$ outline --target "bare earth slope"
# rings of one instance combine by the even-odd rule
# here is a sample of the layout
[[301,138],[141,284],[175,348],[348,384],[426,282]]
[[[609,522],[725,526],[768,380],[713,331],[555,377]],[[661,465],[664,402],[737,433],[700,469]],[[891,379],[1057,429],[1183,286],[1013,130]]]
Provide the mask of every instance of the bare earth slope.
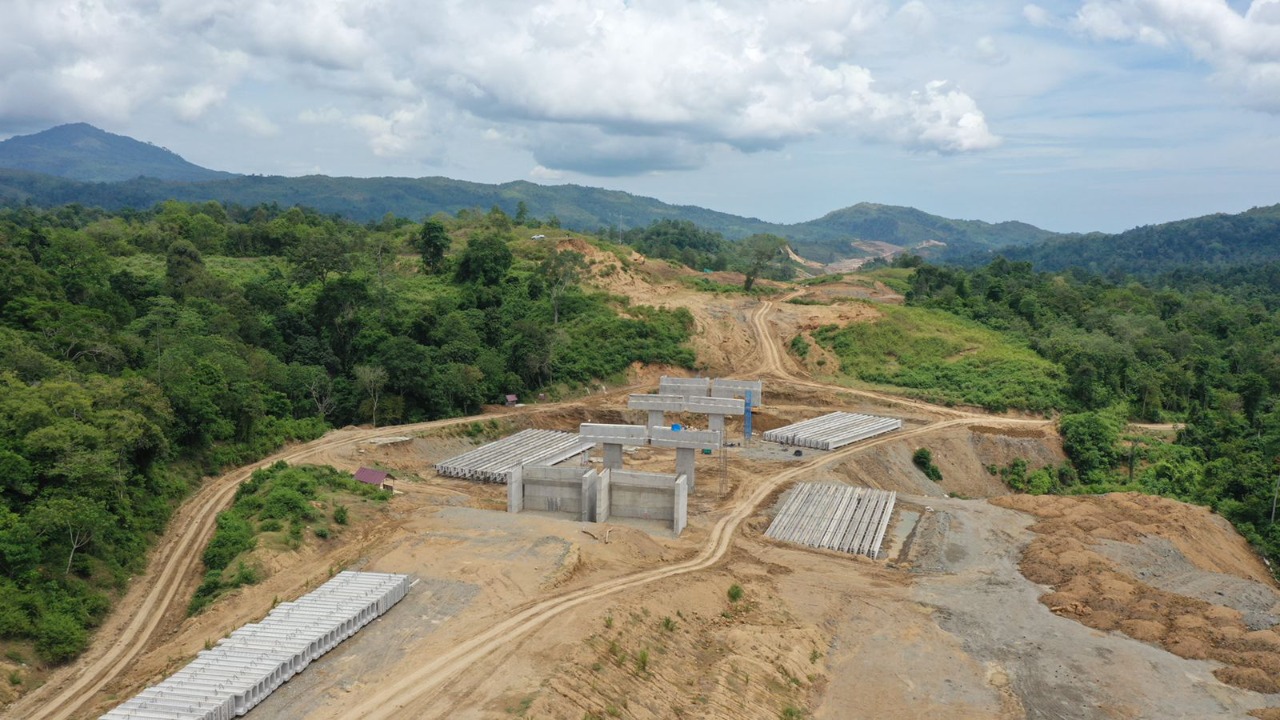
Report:
[[[209,481],[181,512],[86,655],[4,712],[12,718],[91,718],[187,661],[207,642],[266,613],[274,600],[296,597],[340,566],[413,573],[419,580],[404,603],[281,688],[249,716],[349,718],[765,718],[812,716],[816,718],[1232,718],[1276,704],[1275,583],[1236,533],[1207,511],[1164,500],[1124,495],[1083,498],[1004,496],[991,501],[954,499],[1003,495],[983,466],[1022,456],[1035,465],[1061,460],[1051,421],[939,407],[882,393],[833,387],[809,378],[781,345],[810,314],[832,310],[691,291],[673,267],[641,262],[604,272],[611,255],[596,258],[599,283],[640,303],[687,307],[698,324],[697,350],[713,374],[764,378],[766,403],[759,421],[779,424],[837,409],[899,415],[905,429],[833,452],[784,453],[759,443],[731,451],[727,465],[700,455],[688,529],[677,539],[655,527],[591,526],[532,514],[506,515],[503,489],[438,478],[429,464],[468,445],[443,423],[338,432],[267,460],[320,461],[347,468],[370,463],[401,470],[401,494],[331,542],[271,556],[272,575],[261,585],[242,589],[196,618],[183,617],[214,517],[252,467]],[[864,484],[903,492],[881,561],[779,544],[763,536],[779,494],[794,482],[812,479]],[[535,406],[502,412],[513,425],[571,429],[583,420],[626,421],[624,390],[558,406]],[[947,479],[930,483],[908,462],[911,450],[931,446]],[[661,471],[674,461],[669,452],[646,448],[629,455],[628,466]],[[409,443],[376,447],[363,441],[392,434],[413,436]],[[654,372],[642,371],[637,382],[651,386]],[[736,602],[726,592],[734,584],[744,589]]]

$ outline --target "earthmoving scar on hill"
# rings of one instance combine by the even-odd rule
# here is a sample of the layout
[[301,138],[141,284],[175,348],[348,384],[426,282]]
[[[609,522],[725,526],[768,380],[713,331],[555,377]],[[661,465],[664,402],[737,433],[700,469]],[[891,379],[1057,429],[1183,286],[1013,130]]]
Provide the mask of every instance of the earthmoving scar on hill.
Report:
[[[446,588],[475,587],[472,600],[428,623],[401,606],[365,633],[380,633],[367,649],[360,638],[288,683],[258,711],[269,717],[501,717],[775,717],[808,706],[816,717],[907,717],[943,711],[970,717],[1163,717],[1191,710],[1197,717],[1230,716],[1274,704],[1252,672],[1271,640],[1270,630],[1237,628],[1244,611],[1202,600],[1182,615],[1162,616],[1161,632],[1194,624],[1205,650],[1172,654],[1143,643],[1167,642],[1143,617],[1122,615],[1126,596],[1113,593],[1120,580],[1140,594],[1149,580],[1174,596],[1225,587],[1252,598],[1249,612],[1264,618],[1275,586],[1240,538],[1205,513],[1162,510],[1177,526],[1162,525],[1161,512],[1143,518],[1146,535],[1192,534],[1200,553],[1175,540],[1164,576],[1141,580],[1134,567],[1098,550],[1081,562],[1113,572],[1093,595],[1078,585],[1093,575],[1036,575],[1071,600],[1051,610],[1070,619],[1110,613],[1105,636],[1053,614],[1011,564],[1031,542],[1030,515],[947,498],[910,465],[911,451],[928,443],[948,476],[972,496],[1004,492],[982,466],[1037,452],[1061,458],[1048,419],[997,416],[805,379],[782,349],[775,325],[791,323],[797,307],[744,298],[718,298],[619,272],[600,281],[648,303],[689,308],[699,325],[698,351],[714,374],[766,378],[771,399],[759,418],[763,429],[839,409],[902,416],[905,429],[832,452],[783,457],[743,448],[729,469],[724,494],[707,482],[690,501],[690,528],[680,538],[654,538],[622,525],[599,541],[560,521],[493,513],[505,497],[501,489],[430,477],[406,484],[386,515],[356,537],[331,548],[316,546],[279,567],[262,586],[246,588],[201,616],[184,619],[182,611],[199,578],[199,556],[220,510],[253,467],[212,479],[180,512],[140,578],[81,659],[6,711],[14,717],[71,718],[104,710],[168,673],[212,639],[264,614],[276,595],[293,598],[340,566],[409,571],[424,579],[420,602],[444,597]],[[776,497],[792,483],[812,479],[905,491],[904,509],[889,531],[890,565],[785,546],[762,536]],[[410,475],[462,447],[446,431],[474,417],[408,426],[343,430],[263,461],[326,462],[345,468],[374,461]],[[626,393],[653,387],[653,377],[638,375],[636,385],[575,402],[492,411],[486,417],[529,427],[568,429],[580,422],[618,422]],[[1133,534],[1080,536],[1074,524],[1045,534],[1080,551],[1096,542],[1130,543]],[[1021,509],[1073,515],[1074,499],[1019,498]],[[627,461],[646,469],[670,462],[656,450],[636,450]],[[1124,525],[1136,510],[1101,497],[1111,522]],[[391,436],[413,436],[410,446],[369,446],[365,440]],[[732,583],[745,588],[743,604],[724,596]],[[999,635],[1018,627],[1044,642]],[[700,460],[705,478],[719,471],[712,460]],[[1115,678],[1114,662],[1132,670]]]

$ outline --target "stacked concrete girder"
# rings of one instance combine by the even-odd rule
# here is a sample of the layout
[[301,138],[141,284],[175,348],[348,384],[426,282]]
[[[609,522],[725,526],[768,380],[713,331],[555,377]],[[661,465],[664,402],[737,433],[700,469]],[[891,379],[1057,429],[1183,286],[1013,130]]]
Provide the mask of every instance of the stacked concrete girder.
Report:
[[650,428],[650,444],[659,447],[676,448],[676,473],[687,477],[689,492],[696,490],[695,466],[696,451],[719,449],[722,445],[722,433],[717,431],[676,431],[666,428]]
[[597,502],[598,474],[592,468],[543,466],[529,465],[517,468],[511,473],[508,483],[508,512],[517,513],[525,510],[567,513],[584,522],[597,520]]
[[574,434],[548,430],[528,429],[441,462],[434,467],[439,474],[445,476],[499,483],[507,483],[513,469],[526,464],[541,465],[552,465],[589,451],[595,443]]
[[642,410],[648,412],[648,419],[647,426],[652,427],[665,425],[665,412],[684,412],[686,399],[684,395],[644,394],[631,394],[628,398],[628,408],[634,410]]
[[647,426],[582,423],[580,427],[579,436],[585,441],[594,444],[598,443],[604,445],[604,467],[611,469],[619,469],[623,468],[622,451],[624,446],[642,446],[648,444],[648,430]]
[[901,428],[903,422],[899,419],[852,413],[837,412],[765,432],[764,440],[825,450],[832,450],[865,439]]
[[342,572],[314,591],[292,603],[279,603],[262,621],[242,627],[159,684],[149,688],[102,716],[102,720],[225,720],[244,715],[295,674],[392,607],[408,593],[410,576],[384,573]]
[[745,398],[747,393],[751,393],[751,404],[753,408],[760,407],[762,403],[762,381],[754,381],[727,379],[714,379],[710,389],[710,396],[718,398]]
[[832,484],[800,483],[790,492],[765,534],[769,537],[812,547],[877,557],[896,502],[895,492]]

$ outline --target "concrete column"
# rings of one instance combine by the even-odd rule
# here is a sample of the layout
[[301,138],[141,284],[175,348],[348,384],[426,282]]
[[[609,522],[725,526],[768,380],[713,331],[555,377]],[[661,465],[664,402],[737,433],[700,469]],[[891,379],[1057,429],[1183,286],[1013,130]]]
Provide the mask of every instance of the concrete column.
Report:
[[523,511],[524,491],[521,466],[517,466],[512,471],[507,484],[508,490],[508,513],[518,513]]
[[686,484],[687,478],[682,477],[678,477],[676,482],[674,495],[673,532],[676,536],[680,535],[685,527],[687,522],[687,496],[688,488]]
[[688,492],[693,492],[695,488],[695,463],[697,450],[690,448],[679,447],[676,453],[676,474],[685,476],[688,481]]
[[594,470],[590,470],[582,476],[581,497],[581,522],[596,522],[596,508],[599,480]]
[[660,410],[648,410],[648,427],[665,427],[666,423],[665,418],[665,413]]
[[616,469],[621,470],[623,467],[623,446],[620,444],[608,443],[604,443],[604,467],[608,469]]
[[712,414],[708,416],[708,430],[717,431],[723,433],[725,424],[725,415],[720,415]]
[[610,517],[611,505],[611,473],[609,469],[605,469],[598,474],[597,487],[595,522],[602,523],[608,521]]

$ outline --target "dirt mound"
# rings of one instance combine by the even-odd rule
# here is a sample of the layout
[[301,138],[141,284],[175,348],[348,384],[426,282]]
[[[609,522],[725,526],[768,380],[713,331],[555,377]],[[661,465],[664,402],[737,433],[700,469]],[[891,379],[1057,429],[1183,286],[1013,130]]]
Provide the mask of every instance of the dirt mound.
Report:
[[[1280,692],[1280,634],[1273,628],[1250,631],[1239,610],[1152,586],[1133,571],[1100,552],[1107,542],[1137,545],[1152,537],[1164,538],[1187,562],[1203,571],[1202,583],[1215,574],[1276,587],[1242,538],[1207,510],[1163,498],[1128,493],[1086,497],[1008,496],[990,500],[995,505],[1024,511],[1040,519],[1030,529],[1037,535],[1024,552],[1019,568],[1029,580],[1054,588],[1040,599],[1053,612],[1102,631],[1117,631],[1190,659],[1214,660],[1225,664],[1213,674],[1224,683],[1263,693]],[[1233,589],[1233,584],[1223,584],[1222,595]]]

